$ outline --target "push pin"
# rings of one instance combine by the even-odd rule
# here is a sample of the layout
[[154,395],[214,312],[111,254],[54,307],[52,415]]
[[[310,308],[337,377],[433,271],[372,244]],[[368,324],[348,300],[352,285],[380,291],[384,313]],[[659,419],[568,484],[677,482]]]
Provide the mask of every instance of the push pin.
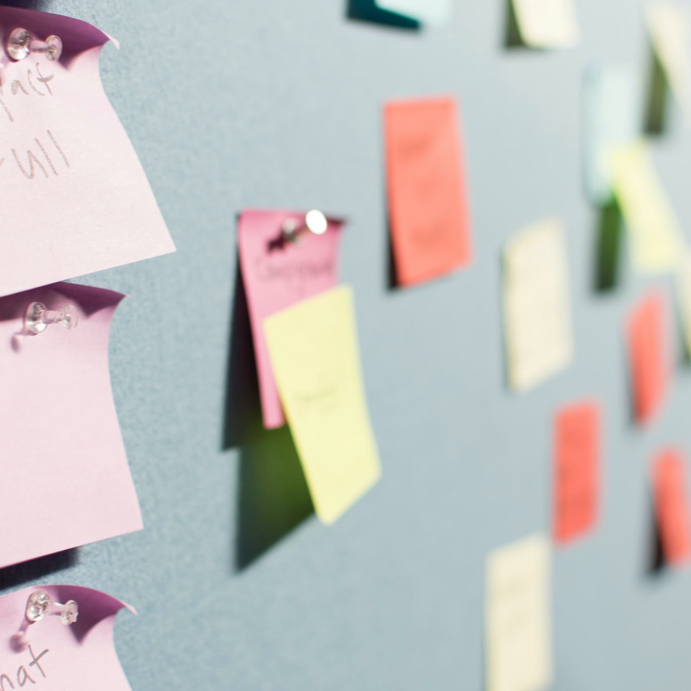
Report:
[[43,53],[49,61],[58,61],[62,55],[63,47],[61,39],[55,35],[51,35],[43,41],[32,39],[31,34],[26,29],[20,28],[16,28],[10,34],[7,41],[7,51],[10,57],[16,61],[22,60],[27,57],[30,53]]
[[26,332],[32,335],[38,334],[42,332],[51,324],[60,324],[66,329],[72,329],[76,327],[78,323],[78,316],[73,306],[69,305],[65,306],[61,311],[55,310],[48,310],[44,304],[39,302],[35,302],[30,304],[26,311],[24,323]]
[[28,644],[27,637],[28,628],[33,624],[41,620],[46,616],[58,616],[63,625],[68,626],[76,622],[78,617],[78,605],[74,600],[70,600],[63,604],[52,602],[49,594],[43,590],[33,592],[29,597],[25,611],[25,617],[19,631],[12,636],[11,643],[13,648],[18,651],[25,649]]
[[302,233],[308,231],[315,235],[322,235],[328,230],[329,221],[321,211],[315,209],[309,211],[305,214],[304,219],[289,218],[283,223],[282,230],[283,238],[288,241],[295,242]]

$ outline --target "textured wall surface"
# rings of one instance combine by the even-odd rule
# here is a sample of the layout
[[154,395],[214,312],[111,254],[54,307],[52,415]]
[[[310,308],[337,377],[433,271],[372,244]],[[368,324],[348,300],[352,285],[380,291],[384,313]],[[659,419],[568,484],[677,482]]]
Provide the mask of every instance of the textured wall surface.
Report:
[[[46,0],[27,5],[87,20],[121,41],[121,50],[107,45],[101,61],[104,86],[133,141],[178,248],[177,254],[86,277],[83,282],[129,293],[114,320],[110,353],[115,400],[146,526],[143,532],[0,571],[2,592],[35,582],[65,582],[101,589],[136,606],[140,616],[119,615],[116,645],[134,691],[242,689],[288,691],[481,690],[483,565],[488,550],[549,526],[551,418],[555,405],[586,395],[599,395],[605,410],[605,506],[596,534],[554,555],[554,607],[557,689],[568,691],[691,689],[688,639],[691,617],[691,577],[685,573],[650,575],[651,511],[646,469],[652,449],[663,443],[690,444],[691,369],[682,365],[662,417],[645,432],[632,427],[622,325],[627,310],[646,284],[627,270],[618,291],[604,296],[592,290],[596,216],[584,201],[580,176],[580,86],[583,67],[594,57],[629,66],[639,75],[642,95],[650,68],[640,0],[576,0],[584,38],[577,49],[563,52],[507,51],[503,46],[507,13],[504,0],[459,0],[449,28],[418,32],[350,20],[344,0]],[[342,246],[342,279],[354,287],[367,392],[384,468],[383,481],[332,528],[326,529],[313,517],[287,433],[259,431],[246,320],[236,282],[235,217],[242,207],[321,208],[350,218]],[[454,94],[461,103],[477,253],[472,268],[415,289],[395,292],[387,287],[389,257],[382,171],[381,104],[390,97]],[[506,391],[500,311],[500,251],[507,238],[524,225],[556,214],[567,224],[576,345],[576,360],[570,369],[527,396]],[[674,112],[669,133],[654,149],[658,168],[685,228],[691,224],[691,131]]]

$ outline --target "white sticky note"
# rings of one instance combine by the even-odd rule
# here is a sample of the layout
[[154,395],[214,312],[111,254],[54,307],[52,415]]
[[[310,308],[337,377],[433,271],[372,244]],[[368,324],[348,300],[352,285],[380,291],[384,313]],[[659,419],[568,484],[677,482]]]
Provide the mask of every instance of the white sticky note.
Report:
[[488,556],[486,565],[485,623],[486,691],[542,691],[551,683],[553,676],[550,591],[551,567],[551,550],[549,540],[543,535],[534,535],[494,551]]
[[579,30],[577,17],[572,0],[513,0],[513,5],[519,30],[524,43],[530,46],[538,48],[566,48],[575,46],[579,39]]
[[379,8],[400,14],[417,20],[424,24],[435,25],[442,25],[448,22],[451,14],[452,4],[452,0],[376,0],[376,4]]
[[521,231],[507,243],[504,253],[503,297],[508,376],[511,389],[524,391],[532,388],[569,365],[573,356],[573,342],[564,231],[559,221],[547,220]]

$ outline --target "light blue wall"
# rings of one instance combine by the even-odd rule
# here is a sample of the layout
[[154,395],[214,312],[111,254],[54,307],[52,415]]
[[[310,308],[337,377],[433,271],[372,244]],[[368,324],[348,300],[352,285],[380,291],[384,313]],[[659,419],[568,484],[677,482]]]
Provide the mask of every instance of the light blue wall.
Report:
[[[691,370],[682,368],[662,418],[644,433],[632,427],[622,328],[624,314],[645,284],[629,274],[618,292],[602,297],[591,290],[596,216],[583,199],[580,177],[580,79],[585,62],[597,57],[632,67],[644,82],[649,67],[640,0],[576,0],[584,38],[577,50],[551,53],[504,51],[505,0],[459,0],[451,27],[417,34],[346,19],[345,0],[46,0],[41,8],[90,21],[121,41],[121,51],[108,45],[101,60],[104,86],[134,143],[178,248],[178,254],[90,276],[83,281],[129,293],[112,326],[111,367],[117,408],[146,526],[145,531],[0,573],[0,585],[5,591],[28,582],[67,582],[102,589],[135,605],[140,617],[121,614],[115,631],[118,651],[134,691],[346,691],[481,690],[483,563],[487,551],[549,525],[551,414],[561,401],[598,394],[606,412],[605,514],[597,534],[554,556],[555,688],[565,691],[642,691],[691,689],[688,645],[691,616],[691,574],[646,575],[650,538],[650,499],[645,475],[650,453],[660,443],[690,443]],[[352,219],[342,238],[342,278],[355,288],[364,373],[384,470],[383,481],[335,526],[325,529],[309,511],[286,432],[262,435],[256,427],[245,327],[240,309],[231,327],[236,281],[235,215],[249,206],[323,209]],[[410,291],[387,290],[388,251],[382,170],[380,106],[389,97],[452,93],[461,103],[473,213],[476,260],[470,269]],[[512,396],[505,390],[500,315],[500,248],[514,230],[553,214],[567,224],[576,342],[575,365],[530,395]],[[691,223],[691,133],[675,112],[669,135],[655,149],[659,169],[685,228]],[[242,449],[223,450],[229,350],[233,341],[233,421],[243,434]],[[238,566],[238,542],[243,562],[284,532],[285,537],[244,568]]]

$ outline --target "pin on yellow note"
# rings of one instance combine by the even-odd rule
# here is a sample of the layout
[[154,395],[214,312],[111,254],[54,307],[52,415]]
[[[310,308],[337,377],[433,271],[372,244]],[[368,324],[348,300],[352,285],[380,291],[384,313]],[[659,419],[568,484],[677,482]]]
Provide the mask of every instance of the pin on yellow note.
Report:
[[518,391],[531,389],[569,365],[573,357],[573,341],[568,281],[568,271],[563,228],[558,220],[546,220],[520,232],[505,246],[504,257],[503,296],[508,378],[511,388]]
[[550,591],[551,567],[551,549],[548,539],[542,535],[534,535],[496,550],[488,556],[486,564],[485,621],[486,669],[486,691],[541,691],[549,686],[553,677]]
[[579,39],[579,28],[575,10],[573,0],[513,0],[513,6],[521,38],[526,45],[538,48],[567,48],[576,45]]
[[634,263],[637,269],[644,273],[657,273],[675,270],[684,257],[684,242],[682,232],[669,200],[654,168],[648,144],[642,139],[631,144],[611,150],[611,168],[614,193],[622,213],[629,235]]
[[263,323],[274,374],[283,406],[305,474],[317,515],[324,524],[332,524],[378,481],[380,474],[379,456],[369,417],[361,371],[352,292],[349,287],[342,286],[316,296],[269,317]]

